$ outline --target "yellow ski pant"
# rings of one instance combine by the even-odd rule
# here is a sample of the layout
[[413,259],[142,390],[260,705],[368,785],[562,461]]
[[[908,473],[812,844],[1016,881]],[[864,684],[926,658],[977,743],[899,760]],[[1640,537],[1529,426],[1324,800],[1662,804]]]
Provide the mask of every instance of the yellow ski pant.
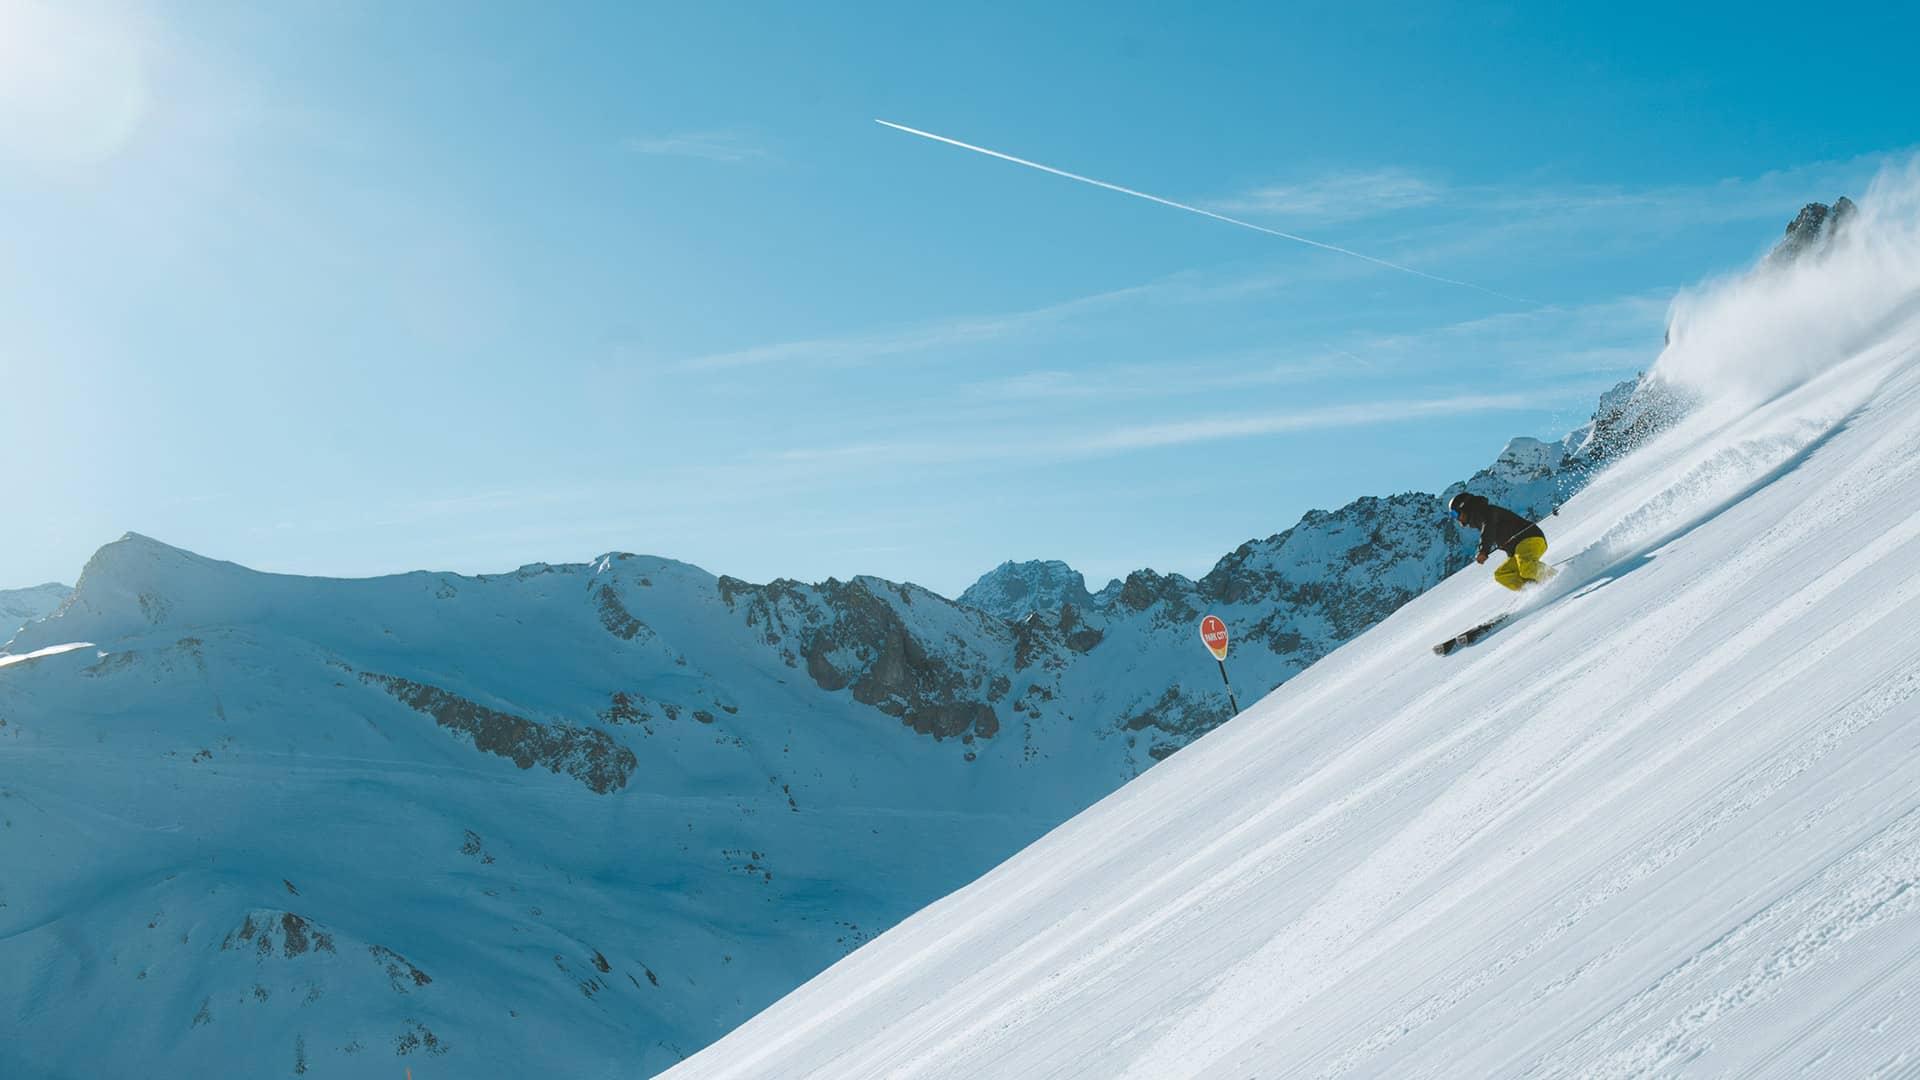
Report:
[[1494,578],[1500,584],[1511,590],[1520,590],[1526,582],[1539,582],[1547,575],[1547,569],[1541,560],[1548,548],[1544,538],[1530,537],[1515,544],[1514,555],[1501,564],[1494,572]]

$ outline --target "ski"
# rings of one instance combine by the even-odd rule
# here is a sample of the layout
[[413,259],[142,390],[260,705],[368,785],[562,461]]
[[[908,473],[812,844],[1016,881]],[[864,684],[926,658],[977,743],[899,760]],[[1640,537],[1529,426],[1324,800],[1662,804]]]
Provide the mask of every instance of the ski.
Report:
[[1510,613],[1495,618],[1465,631],[1434,646],[1432,651],[1438,656],[1445,656],[1458,649],[1475,643],[1499,628],[1513,617]]

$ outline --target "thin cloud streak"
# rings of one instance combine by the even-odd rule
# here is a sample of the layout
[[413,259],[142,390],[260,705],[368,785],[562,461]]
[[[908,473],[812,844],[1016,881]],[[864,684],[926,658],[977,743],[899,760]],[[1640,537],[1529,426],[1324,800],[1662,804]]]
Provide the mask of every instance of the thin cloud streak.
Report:
[[1164,398],[1264,386],[1294,385],[1374,372],[1376,365],[1343,349],[1325,347],[1312,359],[1297,361],[1262,360],[1256,357],[1228,357],[1210,363],[1164,364],[1133,364],[1103,367],[1096,377],[1087,373],[1055,369],[1029,371],[971,384],[964,391],[977,398],[1015,402]]
[[[1797,208],[1799,192],[1839,187],[1847,174],[1864,171],[1893,155],[1880,152],[1838,162],[1818,162],[1748,178],[1635,190],[1585,186],[1561,188],[1486,187],[1446,189],[1446,201],[1470,211],[1467,217],[1407,233],[1399,247],[1401,259],[1475,255],[1505,243],[1527,247],[1561,234],[1664,234],[1678,227],[1706,223],[1772,219]],[[1165,298],[1195,303],[1241,299],[1305,280],[1337,276],[1326,266],[1311,273],[1252,275],[1234,282],[1200,286],[1181,276],[1078,298],[1021,312],[962,317],[894,330],[795,340],[697,357],[679,363],[680,370],[703,371],[782,363],[852,366],[911,354],[1013,338],[1127,301]],[[1549,304],[1530,312],[1500,313],[1485,323],[1581,310]],[[1664,306],[1667,290],[1645,307]]]
[[1888,162],[1913,153],[1908,149],[1864,154],[1847,159],[1816,161],[1746,177],[1633,189],[1612,185],[1505,184],[1450,189],[1446,204],[1463,212],[1459,218],[1407,230],[1394,247],[1399,257],[1426,260],[1464,259],[1499,251],[1503,256],[1551,250],[1577,241],[1585,250],[1600,244],[1613,251],[1644,243],[1667,244],[1676,230],[1751,222],[1783,223],[1809,199],[1829,201],[1850,189],[1857,191]]
[[1368,426],[1417,418],[1532,409],[1563,403],[1569,394],[1564,388],[1557,392],[1466,394],[1416,399],[1394,399],[1299,410],[1202,416],[1171,422],[1129,425],[1054,439],[1004,438],[974,434],[954,441],[871,442],[830,447],[785,449],[765,456],[761,461],[781,465],[814,467],[835,464],[867,466],[879,460],[908,466],[1038,459],[1051,460],[1095,458],[1202,443],[1262,437],[1311,430]]
[[1233,302],[1268,291],[1295,280],[1289,275],[1262,273],[1219,283],[1200,283],[1185,274],[1079,297],[1018,312],[958,317],[895,330],[824,337],[769,344],[691,358],[676,365],[684,371],[713,371],[773,364],[852,366],[908,355],[1001,340],[1069,322],[1073,317],[1108,310],[1132,302],[1167,300],[1183,303]]
[[1238,196],[1210,204],[1223,211],[1293,218],[1309,217],[1321,221],[1348,221],[1437,203],[1446,192],[1443,187],[1403,169],[1391,168],[1365,172],[1335,173],[1302,182],[1259,187]]
[[1186,364],[1142,363],[1102,367],[1097,373],[1041,368],[974,383],[964,388],[971,398],[1015,404],[1167,398],[1350,378],[1377,380],[1430,369],[1433,355],[1469,347],[1481,355],[1511,356],[1516,364],[1557,374],[1624,371],[1647,367],[1656,356],[1670,296],[1664,292],[1615,297],[1575,306],[1558,306],[1492,315],[1401,333],[1339,338],[1332,342],[1308,343],[1292,351],[1300,359],[1281,359],[1268,352],[1228,355]]
[[1066,444],[1063,449],[1090,455],[1274,435],[1298,431],[1363,426],[1426,417],[1496,411],[1517,411],[1540,406],[1540,396],[1508,393],[1459,395],[1434,399],[1380,401],[1287,412],[1202,418],[1168,423],[1137,425]]

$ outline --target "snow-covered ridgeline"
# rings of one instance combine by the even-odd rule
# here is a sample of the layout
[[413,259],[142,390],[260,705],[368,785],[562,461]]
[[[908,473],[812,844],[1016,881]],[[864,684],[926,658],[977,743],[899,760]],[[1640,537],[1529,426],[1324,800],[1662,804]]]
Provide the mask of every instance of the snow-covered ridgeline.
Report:
[[19,627],[52,614],[64,604],[73,591],[68,587],[55,582],[32,587],[17,589],[0,589],[0,633],[10,637],[13,631]]

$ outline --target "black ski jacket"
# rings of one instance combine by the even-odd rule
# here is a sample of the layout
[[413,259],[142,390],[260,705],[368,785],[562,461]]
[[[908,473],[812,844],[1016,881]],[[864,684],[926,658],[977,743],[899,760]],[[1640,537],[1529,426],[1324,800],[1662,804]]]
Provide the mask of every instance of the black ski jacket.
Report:
[[1492,504],[1482,496],[1468,494],[1460,508],[1460,520],[1463,525],[1479,530],[1481,534],[1477,557],[1484,558],[1497,548],[1512,556],[1518,541],[1530,538],[1546,538],[1538,525],[1501,506]]

